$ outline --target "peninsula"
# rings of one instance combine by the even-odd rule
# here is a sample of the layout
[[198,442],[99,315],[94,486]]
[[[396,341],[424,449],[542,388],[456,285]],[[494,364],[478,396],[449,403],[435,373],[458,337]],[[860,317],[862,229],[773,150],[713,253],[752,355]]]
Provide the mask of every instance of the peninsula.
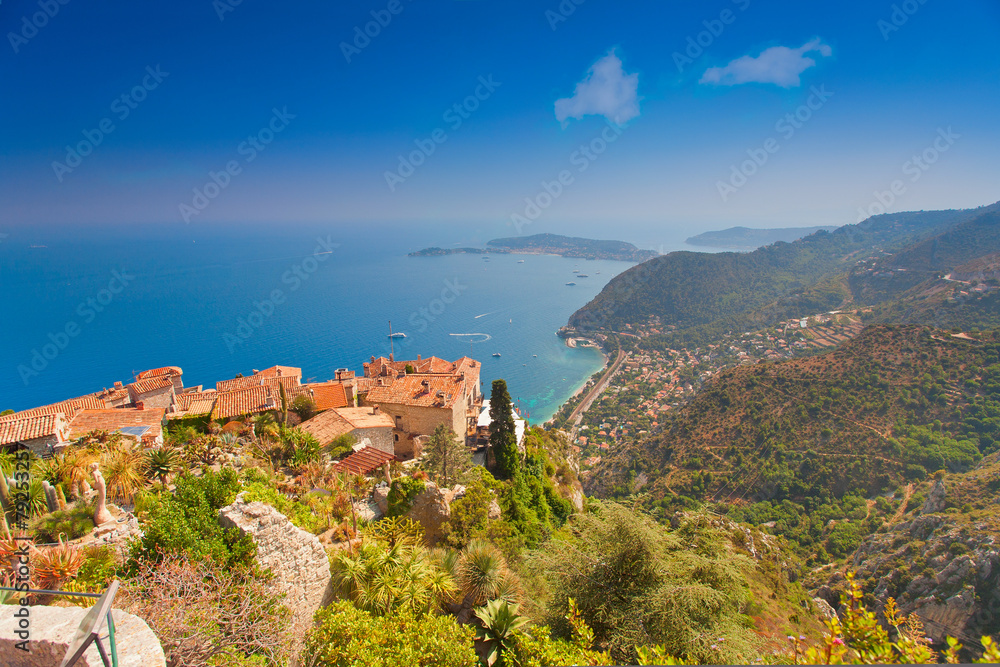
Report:
[[410,256],[432,256],[456,254],[548,254],[585,259],[595,259],[642,262],[657,256],[657,251],[640,249],[634,245],[623,241],[598,240],[552,234],[538,234],[530,236],[502,238],[489,241],[486,248],[457,248],[447,249],[432,247],[409,253]]

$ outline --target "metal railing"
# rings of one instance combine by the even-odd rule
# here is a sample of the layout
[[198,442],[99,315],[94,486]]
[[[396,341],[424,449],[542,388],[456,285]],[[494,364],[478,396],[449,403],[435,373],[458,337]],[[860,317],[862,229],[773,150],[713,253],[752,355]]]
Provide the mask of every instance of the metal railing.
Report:
[[[25,594],[34,594],[92,598],[100,601],[88,611],[68,648],[61,667],[69,667],[77,662],[91,642],[96,644],[103,663],[105,667],[118,667],[118,658],[115,634],[115,626],[111,606],[113,599],[118,587],[118,581],[114,581],[103,594],[80,592],[57,591],[44,589],[31,589],[0,587],[0,591],[8,591]],[[101,606],[106,607],[105,615],[108,628],[108,641],[110,649],[110,659],[98,633],[100,615],[99,610]],[[97,617],[90,618],[97,610]]]

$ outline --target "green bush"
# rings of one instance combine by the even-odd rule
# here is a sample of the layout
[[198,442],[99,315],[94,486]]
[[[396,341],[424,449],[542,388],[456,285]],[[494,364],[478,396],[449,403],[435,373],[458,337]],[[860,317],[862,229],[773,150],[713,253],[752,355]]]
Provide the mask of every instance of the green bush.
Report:
[[218,520],[218,510],[232,502],[241,487],[236,473],[228,468],[219,473],[208,472],[202,477],[183,475],[177,478],[174,494],[152,494],[142,500],[142,505],[148,508],[148,517],[143,523],[143,537],[130,542],[129,559],[130,568],[140,560],[159,561],[165,553],[182,553],[195,560],[212,560],[229,566],[250,565],[255,557],[256,547],[251,537],[233,528],[223,530]]
[[302,662],[317,667],[398,667],[402,665],[417,667],[429,666],[442,667],[478,667],[480,663],[473,647],[474,634],[471,628],[460,625],[450,616],[416,615],[404,613],[381,616],[374,616],[355,607],[349,602],[339,601],[315,614],[316,626],[308,633]]
[[319,534],[328,528],[327,522],[320,516],[314,513],[310,507],[300,502],[287,498],[271,486],[257,482],[244,485],[245,492],[244,499],[248,502],[260,501],[272,506],[288,518],[296,526],[314,534]]
[[37,543],[54,543],[59,541],[61,534],[65,540],[75,540],[89,533],[94,527],[93,518],[94,506],[85,503],[79,502],[68,506],[66,510],[60,510],[42,516],[36,519],[32,527]]
[[386,516],[391,517],[400,516],[407,513],[411,507],[413,499],[423,491],[425,487],[425,482],[409,477],[401,477],[393,480],[387,499],[388,505],[388,510]]

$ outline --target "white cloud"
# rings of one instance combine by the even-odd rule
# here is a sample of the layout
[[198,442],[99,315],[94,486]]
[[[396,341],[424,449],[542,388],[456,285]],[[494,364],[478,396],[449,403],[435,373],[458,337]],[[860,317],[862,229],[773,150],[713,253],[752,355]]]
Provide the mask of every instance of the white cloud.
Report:
[[577,84],[572,97],[559,99],[555,102],[555,114],[558,121],[564,122],[569,118],[580,119],[586,115],[600,115],[617,124],[622,124],[640,115],[638,93],[638,74],[626,74],[623,70],[621,61],[613,50],[591,67],[585,79]]
[[832,55],[832,49],[817,38],[798,48],[779,46],[766,49],[757,57],[743,56],[732,61],[723,67],[714,67],[707,69],[699,82],[721,85],[736,85],[746,83],[772,83],[785,88],[801,86],[800,74],[807,69],[816,65],[816,61],[805,54],[816,52],[825,57]]

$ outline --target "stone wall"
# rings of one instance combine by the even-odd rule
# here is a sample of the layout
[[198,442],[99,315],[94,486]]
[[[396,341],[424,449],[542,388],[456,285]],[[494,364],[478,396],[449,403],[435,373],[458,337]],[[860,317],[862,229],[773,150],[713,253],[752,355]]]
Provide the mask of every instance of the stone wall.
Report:
[[379,405],[380,410],[392,417],[397,429],[408,435],[430,435],[439,424],[446,424],[461,438],[465,438],[466,428],[466,416],[465,407],[462,401],[458,400],[453,408],[439,408],[383,403]]
[[[16,648],[21,639],[14,634],[18,621],[13,614],[21,607],[9,605],[0,605],[0,664],[4,667],[52,667],[60,664],[76,632],[88,609],[73,607],[68,608],[39,606],[28,607],[30,614],[28,653]],[[120,610],[112,610],[116,631],[116,642],[119,667],[165,667],[165,657],[159,640],[143,619]],[[92,645],[76,664],[79,667],[97,667],[103,665],[96,646]],[[102,637],[106,637],[107,629],[105,624],[101,631]],[[110,644],[103,638],[104,645],[110,654]]]
[[393,433],[391,427],[374,427],[372,428],[361,428],[353,430],[353,434],[359,443],[366,437],[374,448],[391,454],[395,453]]
[[297,527],[286,517],[269,505],[261,502],[246,503],[241,493],[232,504],[220,510],[219,519],[222,527],[234,527],[247,534],[254,540],[257,548],[257,559],[260,565],[271,570],[275,576],[270,585],[286,595],[284,603],[292,612],[294,627],[301,632],[312,625],[312,616],[320,608],[332,600],[333,592],[327,554],[317,537]]

